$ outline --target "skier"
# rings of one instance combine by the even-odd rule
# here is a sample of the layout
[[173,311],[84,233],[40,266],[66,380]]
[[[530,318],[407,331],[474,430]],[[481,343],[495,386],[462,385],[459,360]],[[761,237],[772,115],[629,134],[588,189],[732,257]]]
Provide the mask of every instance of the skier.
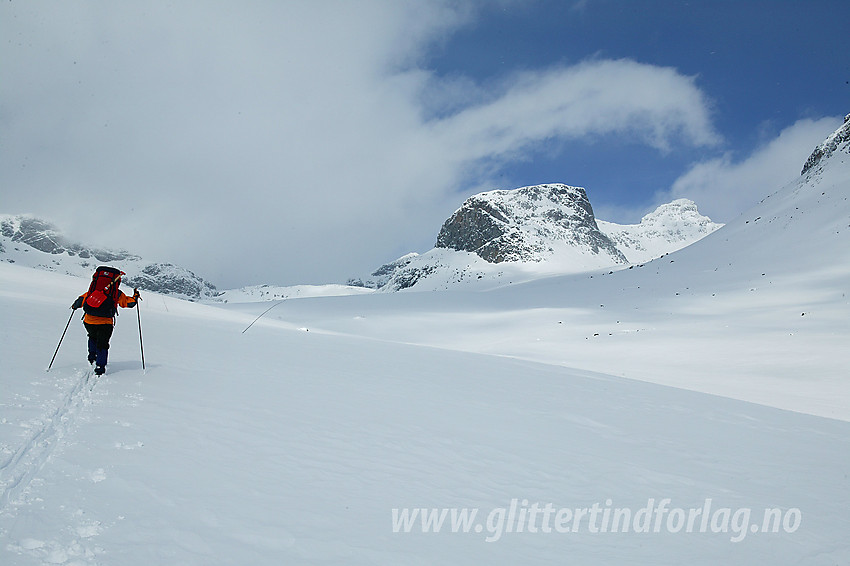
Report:
[[129,297],[119,290],[121,278],[125,273],[115,268],[103,266],[98,268],[93,276],[89,291],[78,297],[71,307],[73,309],[83,308],[85,313],[83,320],[88,336],[88,360],[90,364],[96,364],[95,375],[102,375],[105,371],[108,355],[109,343],[114,327],[114,318],[117,313],[117,307],[128,308],[135,308],[141,296],[136,288],[133,295]]

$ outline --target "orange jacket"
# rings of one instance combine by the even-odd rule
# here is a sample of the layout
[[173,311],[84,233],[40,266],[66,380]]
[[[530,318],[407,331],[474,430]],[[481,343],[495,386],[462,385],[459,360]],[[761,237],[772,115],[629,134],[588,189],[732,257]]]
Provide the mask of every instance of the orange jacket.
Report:
[[[101,317],[85,314],[82,322],[96,325],[101,324],[114,324],[114,317]],[[118,306],[125,308],[132,308],[136,306],[137,302],[132,296],[128,296],[119,290],[117,301]],[[80,296],[78,300],[79,304],[83,304],[88,296],[88,292],[87,292]]]

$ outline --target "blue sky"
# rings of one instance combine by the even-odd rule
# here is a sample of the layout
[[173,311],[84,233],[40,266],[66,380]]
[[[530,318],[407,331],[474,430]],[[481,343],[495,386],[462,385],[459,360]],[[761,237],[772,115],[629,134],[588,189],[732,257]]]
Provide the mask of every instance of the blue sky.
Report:
[[[552,143],[521,163],[511,165],[503,171],[505,187],[551,181],[585,185],[598,209],[609,209],[620,222],[637,222],[641,208],[653,204],[657,192],[665,193],[692,163],[727,153],[733,161],[742,161],[799,120],[843,115],[850,112],[850,42],[845,25],[850,13],[850,3],[841,1],[736,0],[692,1],[653,0],[647,1],[591,0],[578,2],[549,0],[504,6],[494,3],[480,12],[475,23],[457,31],[446,43],[435,48],[430,63],[441,76],[465,75],[485,84],[517,70],[573,65],[585,60],[622,58],[673,69],[684,75],[695,77],[695,84],[705,93],[714,126],[723,140],[715,146],[695,148],[684,144],[662,153],[628,139],[601,136]],[[727,221],[732,211],[722,210],[719,220]]]
[[838,126],[850,107],[850,47],[844,25],[850,18],[850,3],[832,0],[683,2],[478,0],[246,1],[203,1],[120,3],[105,0],[16,1],[0,3],[0,178],[2,213],[32,213],[57,223],[69,236],[91,244],[126,248],[153,260],[178,262],[224,287],[258,283],[290,284],[346,281],[410,251],[428,251],[442,223],[471,193],[551,182],[585,186],[599,218],[626,223],[675,198],[692,198],[714,220],[727,221],[796,177],[810,151]]

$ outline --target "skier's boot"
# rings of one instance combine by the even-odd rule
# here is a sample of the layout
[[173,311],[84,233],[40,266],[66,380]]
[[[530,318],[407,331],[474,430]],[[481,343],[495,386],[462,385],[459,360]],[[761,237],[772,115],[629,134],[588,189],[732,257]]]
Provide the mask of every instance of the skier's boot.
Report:
[[99,348],[97,352],[95,364],[95,374],[99,376],[105,372],[105,366],[107,365],[108,353],[108,348]]

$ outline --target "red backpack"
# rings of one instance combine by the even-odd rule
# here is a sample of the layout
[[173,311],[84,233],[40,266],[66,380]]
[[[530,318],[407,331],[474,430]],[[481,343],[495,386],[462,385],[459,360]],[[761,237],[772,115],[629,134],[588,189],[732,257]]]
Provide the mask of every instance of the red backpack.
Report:
[[125,273],[117,269],[106,266],[98,267],[92,278],[87,297],[83,305],[84,312],[93,316],[106,317],[113,317],[117,310],[117,303],[119,290],[120,278]]

